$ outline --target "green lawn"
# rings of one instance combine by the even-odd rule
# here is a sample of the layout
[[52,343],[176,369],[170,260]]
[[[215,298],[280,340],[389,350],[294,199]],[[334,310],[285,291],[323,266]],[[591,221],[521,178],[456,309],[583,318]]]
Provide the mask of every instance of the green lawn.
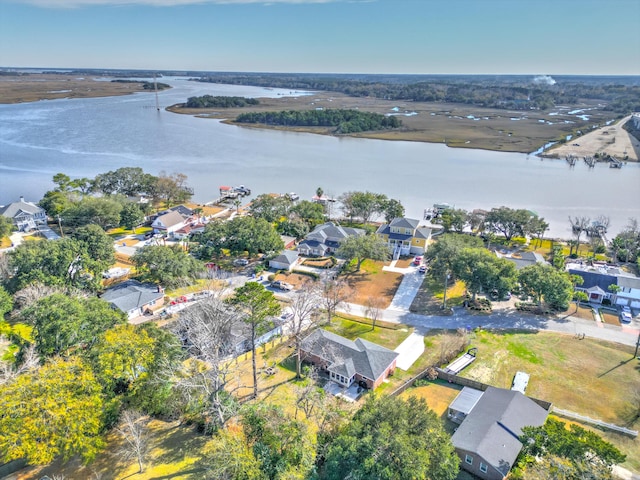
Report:
[[335,316],[330,325],[323,325],[322,328],[354,341],[357,338],[361,338],[393,350],[409,336],[414,328],[407,326],[399,328],[394,324],[394,328],[388,328],[377,326],[373,329],[371,323],[361,322],[357,321],[340,316]]
[[[471,345],[478,347],[477,360],[461,373],[462,376],[503,388],[510,388],[516,371],[523,371],[531,375],[526,395],[552,402],[557,407],[636,430],[640,430],[640,420],[633,417],[638,408],[640,388],[640,362],[633,358],[633,348],[593,339],[578,340],[570,335],[547,333],[495,333],[482,331],[473,333]],[[620,435],[607,433],[605,436],[628,455],[627,467],[640,472],[640,441],[629,439]]]

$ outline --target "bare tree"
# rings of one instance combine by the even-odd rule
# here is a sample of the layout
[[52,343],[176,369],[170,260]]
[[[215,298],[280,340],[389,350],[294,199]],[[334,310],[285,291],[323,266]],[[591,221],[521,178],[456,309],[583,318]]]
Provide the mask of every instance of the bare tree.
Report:
[[301,365],[302,361],[301,344],[306,331],[317,325],[319,318],[315,313],[317,309],[318,301],[318,288],[310,281],[305,282],[294,296],[292,302],[289,307],[291,311],[292,315],[287,323],[287,330],[294,340],[296,352],[296,372],[297,378],[301,378]]
[[369,296],[365,301],[365,308],[364,313],[366,318],[372,321],[372,330],[374,330],[377,322],[380,318],[382,314],[384,304],[384,300],[379,297]]
[[331,323],[331,320],[335,314],[337,308],[345,304],[348,298],[352,295],[353,291],[346,281],[340,279],[340,280],[329,279],[329,280],[324,281],[319,290],[320,296],[320,302],[322,306],[327,313],[327,324]]
[[0,385],[8,383],[18,376],[31,370],[37,369],[40,365],[40,360],[37,354],[35,344],[32,344],[25,349],[22,357],[22,361],[17,365],[12,363],[0,360]]
[[296,405],[294,418],[297,419],[298,411],[301,410],[304,412],[306,419],[310,419],[314,416],[321,413],[324,408],[326,401],[326,392],[322,388],[318,386],[317,381],[318,373],[316,367],[311,367],[306,381],[302,386],[298,386],[294,388],[296,395]]
[[186,347],[193,361],[184,363],[180,370],[166,372],[187,403],[197,402],[202,398],[206,399],[208,416],[215,426],[221,426],[236,413],[237,409],[225,388],[233,376],[236,364],[229,359],[235,351],[231,333],[233,325],[238,322],[238,315],[234,309],[222,302],[218,295],[212,295],[194,306],[182,311],[173,329]]
[[61,293],[71,297],[85,297],[88,295],[80,291],[62,286],[50,286],[39,282],[35,282],[23,288],[15,293],[14,296],[15,309],[18,311],[28,307],[43,298],[56,293]]
[[580,244],[580,238],[583,232],[586,232],[591,224],[591,220],[590,217],[582,216],[580,217],[569,217],[569,221],[571,225],[572,231],[576,238],[576,254],[578,253]]
[[123,444],[118,453],[122,456],[125,461],[136,459],[139,466],[139,473],[144,472],[144,459],[148,452],[149,443],[148,442],[148,427],[149,417],[136,410],[124,410],[121,414],[119,423],[116,427],[116,431],[120,434],[123,440]]

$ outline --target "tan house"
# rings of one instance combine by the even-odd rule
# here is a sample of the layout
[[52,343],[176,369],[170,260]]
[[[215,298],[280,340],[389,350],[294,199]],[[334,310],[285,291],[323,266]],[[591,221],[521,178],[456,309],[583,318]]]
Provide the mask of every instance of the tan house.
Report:
[[402,217],[393,219],[389,224],[381,225],[375,233],[387,243],[394,259],[396,259],[401,255],[422,255],[426,251],[427,243],[431,236],[433,230],[442,228],[441,226],[432,224],[424,224],[420,225],[420,221],[416,219]]

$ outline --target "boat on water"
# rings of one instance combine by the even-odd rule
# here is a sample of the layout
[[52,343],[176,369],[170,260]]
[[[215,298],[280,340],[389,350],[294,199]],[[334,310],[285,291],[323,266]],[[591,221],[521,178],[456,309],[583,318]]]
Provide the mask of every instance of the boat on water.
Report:
[[424,220],[431,220],[439,217],[447,210],[452,208],[451,204],[445,203],[435,203],[432,208],[428,208],[424,210]]

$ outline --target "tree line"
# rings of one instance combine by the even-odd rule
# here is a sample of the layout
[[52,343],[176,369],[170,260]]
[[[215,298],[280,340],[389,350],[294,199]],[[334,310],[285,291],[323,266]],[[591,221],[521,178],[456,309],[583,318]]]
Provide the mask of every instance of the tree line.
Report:
[[355,110],[337,109],[318,110],[267,112],[251,112],[240,114],[235,121],[239,123],[260,123],[270,125],[319,127],[336,127],[333,133],[344,134],[386,129],[399,128],[403,123],[395,116],[387,116],[374,113]]
[[361,78],[347,78],[335,76],[326,76],[248,75],[219,75],[202,76],[198,81],[216,83],[250,85],[302,90],[318,90],[339,92],[356,97],[373,97],[387,100],[460,103],[490,108],[505,108],[521,110],[540,109],[548,109],[558,105],[574,104],[585,99],[606,101],[608,108],[622,115],[640,110],[640,86],[628,84],[577,82],[573,79],[551,85],[534,84],[527,78],[510,81],[503,81],[492,79],[466,78],[456,79],[445,76],[424,81],[411,82],[412,76],[406,82],[395,79],[377,79],[368,81]]
[[203,95],[205,96],[189,97],[187,101],[183,106],[187,108],[228,108],[252,106],[258,105],[260,103],[258,99],[235,96],[221,96]]

